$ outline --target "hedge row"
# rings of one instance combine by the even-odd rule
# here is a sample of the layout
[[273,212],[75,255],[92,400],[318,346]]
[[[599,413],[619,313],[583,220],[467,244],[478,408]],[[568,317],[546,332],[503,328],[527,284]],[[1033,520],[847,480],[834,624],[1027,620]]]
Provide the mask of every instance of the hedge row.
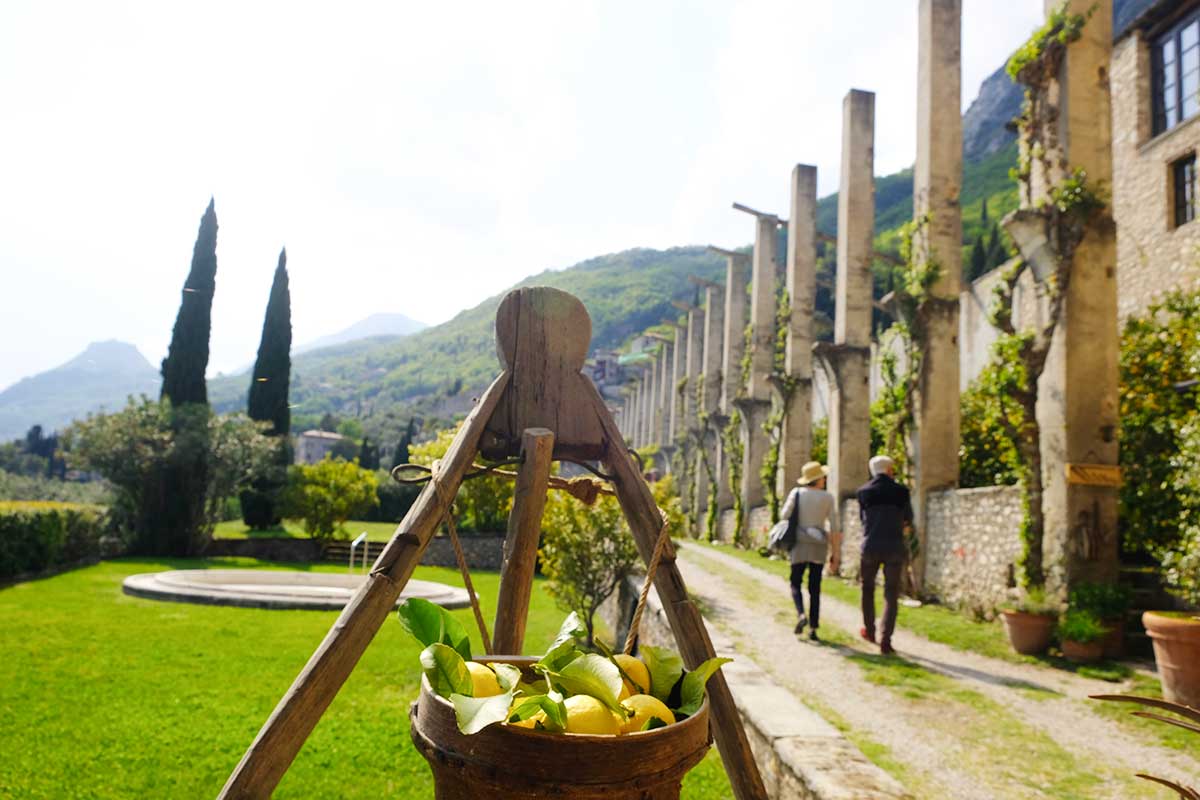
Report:
[[0,579],[23,573],[38,572],[54,566],[99,557],[101,553],[101,538],[107,529],[107,513],[105,507],[57,502],[0,502]]

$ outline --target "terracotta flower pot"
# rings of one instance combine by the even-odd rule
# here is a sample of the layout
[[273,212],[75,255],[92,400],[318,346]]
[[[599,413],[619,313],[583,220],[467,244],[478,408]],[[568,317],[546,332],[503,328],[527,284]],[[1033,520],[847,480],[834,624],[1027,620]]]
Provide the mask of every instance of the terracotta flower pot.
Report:
[[1165,699],[1200,709],[1200,616],[1176,615],[1147,611],[1142,616],[1143,624],[1153,643],[1155,657]]
[[1124,617],[1103,620],[1103,624],[1109,631],[1102,640],[1103,648],[1103,657],[1109,659],[1121,658],[1125,653],[1125,640],[1126,622]]
[[1093,663],[1101,659],[1104,653],[1105,640],[1101,639],[1085,643],[1064,639],[1061,644],[1064,657],[1068,660],[1077,663]]
[[1019,611],[1005,610],[1001,612],[1005,628],[1012,646],[1017,653],[1027,655],[1036,655],[1042,653],[1049,647],[1056,618],[1050,615],[1035,614]]

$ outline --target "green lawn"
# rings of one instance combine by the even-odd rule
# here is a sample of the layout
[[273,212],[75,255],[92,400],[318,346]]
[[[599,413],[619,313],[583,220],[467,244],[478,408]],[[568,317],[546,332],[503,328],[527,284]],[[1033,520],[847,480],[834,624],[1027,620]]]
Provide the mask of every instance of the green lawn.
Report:
[[[260,531],[252,530],[246,527],[241,519],[218,523],[214,531],[214,538],[223,539],[267,538],[309,538],[299,520],[286,520],[278,527]],[[387,522],[348,521],[344,524],[350,539],[356,538],[361,532],[366,531],[370,541],[388,542],[397,527],[397,523]]]
[[[1037,663],[1077,672],[1088,677],[1115,682],[1129,678],[1133,673],[1126,665],[1105,661],[1095,665],[1079,665],[1051,655],[1035,657],[1021,655],[1012,650],[1002,624],[998,621],[983,621],[975,620],[951,608],[936,604],[926,604],[915,608],[901,607],[896,624],[926,638],[954,648],[1016,663]],[[690,542],[739,559],[757,568],[786,579],[790,572],[790,564],[783,559],[762,557],[758,552],[729,546],[716,546],[703,542]],[[822,581],[822,591],[839,600],[856,606],[860,603],[861,589],[857,583],[830,576]],[[882,603],[881,579],[877,584],[877,603]]]
[[[168,603],[129,597],[120,592],[121,579],[132,573],[184,567],[296,567],[238,559],[144,561],[123,559],[0,590],[0,648],[5,669],[0,692],[0,796],[44,798],[214,797],[277,701],[335,620],[336,612],[274,611]],[[407,709],[417,690],[419,648],[392,618],[384,625],[279,786],[276,797],[433,797],[428,765],[412,748],[408,735]],[[528,653],[546,648],[563,618],[539,585],[534,590],[527,631]],[[684,797],[696,800],[731,796],[715,749],[686,779]],[[494,606],[499,576],[478,571],[472,575],[486,611]],[[455,570],[419,567],[413,577],[462,585]],[[469,630],[475,630],[470,610],[455,611]],[[303,569],[339,572],[337,565],[313,564]]]

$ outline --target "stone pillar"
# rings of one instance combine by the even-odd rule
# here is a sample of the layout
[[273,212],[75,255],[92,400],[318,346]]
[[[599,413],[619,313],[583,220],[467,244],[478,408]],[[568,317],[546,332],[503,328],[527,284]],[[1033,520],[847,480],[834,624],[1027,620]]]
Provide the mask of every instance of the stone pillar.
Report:
[[[1117,492],[1115,488],[1066,482],[1064,464],[1118,465],[1118,370],[1119,338],[1117,308],[1115,232],[1110,220],[1094,221],[1076,252],[1059,325],[1039,388],[1038,415],[1042,439],[1045,528],[1044,556],[1049,589],[1062,589],[1080,581],[1115,582],[1118,569]],[[1110,63],[1112,40],[1111,3],[1098,3],[1079,40],[1068,46],[1060,75],[1058,135],[1066,165],[1084,169],[1092,186],[1112,186],[1111,100],[1105,76]],[[1086,14],[1093,4],[1084,0],[1069,0],[1068,12]],[[1046,3],[1047,14],[1058,4]]]
[[782,432],[783,439],[780,456],[780,497],[784,496],[797,483],[802,465],[811,459],[812,373],[813,316],[815,312],[816,282],[816,243],[817,167],[808,165],[795,165],[791,182],[791,209],[788,223],[787,252],[785,277],[790,309],[785,357],[785,371],[793,385]]
[[642,371],[642,396],[641,446],[645,447],[652,443],[653,427],[653,403],[654,373],[653,366],[643,366]]
[[874,129],[874,93],[852,89],[843,100],[842,154],[838,209],[837,271],[835,334],[833,345],[819,343],[813,347],[828,377],[830,386],[829,444],[830,490],[840,503],[867,480],[870,451],[869,387],[872,296],[872,278],[870,267],[873,255],[874,211],[873,147]]
[[689,307],[687,319],[687,346],[685,374],[687,381],[683,399],[683,423],[681,432],[689,437],[698,430],[698,409],[695,402],[697,381],[700,373],[703,355],[703,340],[704,310],[696,307]]
[[685,373],[686,367],[686,329],[674,323],[674,339],[672,347],[672,364],[671,379],[668,389],[670,414],[669,441],[672,447],[678,446],[682,428],[681,424],[682,418],[681,399],[678,393],[677,388]]
[[722,380],[721,376],[724,330],[724,290],[723,285],[692,277],[693,281],[704,288],[704,317],[699,398],[699,417],[705,421],[700,427],[696,461],[696,517],[701,534],[705,533],[704,520],[708,505],[709,488],[713,479],[720,480],[717,465],[717,448],[719,437],[719,404]]
[[659,385],[661,378],[659,374],[659,352],[655,350],[650,352],[651,361],[647,369],[649,377],[649,392],[648,407],[649,405],[647,443],[652,446],[657,444],[659,440],[659,426],[661,417],[659,411],[660,390]]
[[636,380],[635,401],[636,405],[634,419],[634,447],[637,448],[644,446],[643,432],[644,428],[645,406],[645,394],[644,375],[640,374]]
[[913,465],[911,470],[916,532],[921,546],[912,574],[923,584],[925,541],[925,512],[929,492],[957,487],[959,472],[960,411],[959,394],[959,300],[962,270],[962,223],[959,199],[962,181],[961,72],[961,0],[920,0],[918,19],[919,35],[917,124],[917,156],[914,171],[914,219],[928,214],[928,225],[913,238],[915,260],[939,264],[941,276],[931,288],[926,325],[923,366],[914,397]]
[[770,378],[773,366],[774,330],[776,311],[777,232],[780,222],[777,216],[756,211],[740,206],[734,206],[756,216],[756,233],[752,263],[750,322],[750,370],[743,397],[737,403],[742,416],[743,436],[742,503],[746,514],[764,502],[764,489],[760,473],[769,445],[769,439],[763,428],[771,409],[771,391]]
[[658,395],[656,399],[660,419],[657,442],[661,448],[669,448],[672,442],[670,434],[671,400],[673,395],[671,378],[673,341],[662,336],[660,346],[658,368]]
[[[720,424],[723,430],[734,407],[733,402],[741,390],[740,379],[746,321],[746,289],[748,284],[750,260],[747,254],[710,247],[711,251],[725,256],[727,265],[724,298],[724,321],[721,372],[722,377],[718,407]],[[733,496],[729,484],[729,467],[723,443],[719,440],[717,457],[718,485],[718,508],[723,511],[733,506]]]

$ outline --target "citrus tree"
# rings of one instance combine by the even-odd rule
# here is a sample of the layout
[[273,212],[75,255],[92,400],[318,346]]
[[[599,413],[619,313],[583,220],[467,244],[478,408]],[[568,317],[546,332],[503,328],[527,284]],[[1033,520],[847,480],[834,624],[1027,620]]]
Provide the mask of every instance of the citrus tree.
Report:
[[356,463],[327,458],[315,464],[293,466],[289,471],[288,484],[284,492],[282,506],[286,516],[301,519],[306,532],[318,539],[349,538],[344,524],[347,520],[359,516],[378,503],[376,492],[377,482],[375,473],[361,468]]

